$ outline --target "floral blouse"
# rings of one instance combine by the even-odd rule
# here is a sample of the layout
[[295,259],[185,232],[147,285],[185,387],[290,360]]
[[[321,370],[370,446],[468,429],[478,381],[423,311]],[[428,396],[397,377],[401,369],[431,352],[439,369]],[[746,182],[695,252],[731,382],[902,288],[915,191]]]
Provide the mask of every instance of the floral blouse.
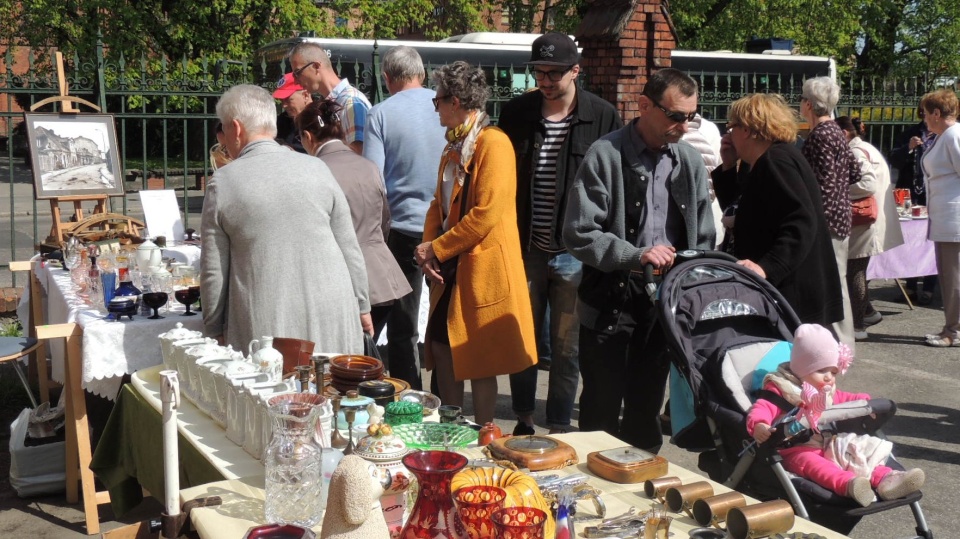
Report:
[[849,237],[851,229],[851,209],[848,186],[860,180],[860,165],[850,149],[846,138],[841,128],[833,120],[820,123],[811,131],[801,151],[815,173],[820,188],[827,224],[832,233],[842,238]]

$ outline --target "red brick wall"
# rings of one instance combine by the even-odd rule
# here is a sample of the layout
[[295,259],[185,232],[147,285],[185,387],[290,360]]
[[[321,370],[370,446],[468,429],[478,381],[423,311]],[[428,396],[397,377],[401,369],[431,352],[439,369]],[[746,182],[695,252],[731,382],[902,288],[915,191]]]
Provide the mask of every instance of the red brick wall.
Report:
[[660,68],[671,67],[670,54],[676,47],[676,41],[658,0],[639,0],[634,12],[618,40],[609,40],[584,37],[577,40],[583,49],[581,65],[588,74],[588,86],[602,97],[617,106],[625,123],[638,115],[638,100],[648,76]]

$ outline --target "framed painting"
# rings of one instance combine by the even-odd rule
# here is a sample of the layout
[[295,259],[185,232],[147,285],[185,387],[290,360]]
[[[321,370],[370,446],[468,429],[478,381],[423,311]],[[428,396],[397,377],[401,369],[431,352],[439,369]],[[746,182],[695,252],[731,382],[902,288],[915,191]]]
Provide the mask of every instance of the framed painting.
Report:
[[123,178],[120,164],[113,114],[80,114],[26,113],[25,118],[35,186],[35,198],[40,199],[80,195],[120,196],[124,194]]

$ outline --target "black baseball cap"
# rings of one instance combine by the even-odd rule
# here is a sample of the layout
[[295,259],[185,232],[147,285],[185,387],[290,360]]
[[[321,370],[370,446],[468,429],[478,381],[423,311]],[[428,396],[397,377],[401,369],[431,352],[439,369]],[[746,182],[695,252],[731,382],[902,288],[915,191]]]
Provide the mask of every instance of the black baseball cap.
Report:
[[571,66],[579,63],[579,53],[575,42],[566,34],[553,32],[542,35],[533,42],[531,59],[526,65]]

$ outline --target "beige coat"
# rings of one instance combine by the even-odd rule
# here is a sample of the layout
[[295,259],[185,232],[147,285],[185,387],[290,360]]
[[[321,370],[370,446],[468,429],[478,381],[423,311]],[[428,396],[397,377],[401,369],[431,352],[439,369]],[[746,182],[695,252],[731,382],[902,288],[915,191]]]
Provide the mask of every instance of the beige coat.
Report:
[[387,246],[385,241],[389,231],[390,217],[385,188],[378,167],[371,161],[357,154],[343,142],[336,140],[322,146],[316,155],[327,165],[346,196],[358,242],[364,258],[369,284],[370,303],[374,306],[391,302],[404,296],[412,290],[395,258]]
[[899,218],[893,196],[893,185],[891,185],[889,166],[878,149],[856,136],[849,144],[861,166],[861,180],[850,186],[850,199],[856,200],[872,195],[876,198],[878,205],[878,216],[876,222],[870,225],[855,226],[851,230],[848,259],[863,258],[879,254],[903,243],[902,231],[899,225]]

